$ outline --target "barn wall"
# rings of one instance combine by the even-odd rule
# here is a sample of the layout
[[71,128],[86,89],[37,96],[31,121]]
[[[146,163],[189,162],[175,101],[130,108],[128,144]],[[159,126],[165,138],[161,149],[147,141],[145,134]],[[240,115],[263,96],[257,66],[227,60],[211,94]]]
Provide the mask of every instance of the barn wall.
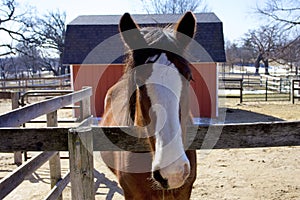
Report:
[[[105,95],[107,91],[113,84],[117,82],[122,75],[123,71],[123,64],[113,64],[111,65],[72,65],[73,82],[73,86],[74,90],[78,90],[85,86],[92,86],[93,90],[93,95],[91,98],[91,106],[93,116],[101,117],[103,113]],[[193,90],[191,90],[191,110],[194,117],[216,117],[217,113],[217,82],[216,84],[217,72],[216,63],[194,63],[191,68],[192,68],[194,82],[193,80],[191,83]]]
[[93,116],[101,117],[103,113],[105,96],[107,91],[112,85],[118,81],[121,76],[123,72],[123,64],[116,65],[118,64],[114,64],[112,65],[73,65],[73,84],[74,90],[78,90],[85,86],[91,86],[93,89],[93,94],[91,98],[91,110]]
[[215,118],[217,115],[217,63],[193,63],[191,67],[194,81],[191,81],[191,85],[193,89],[190,93],[191,100],[190,105],[191,110],[194,117],[200,117]]

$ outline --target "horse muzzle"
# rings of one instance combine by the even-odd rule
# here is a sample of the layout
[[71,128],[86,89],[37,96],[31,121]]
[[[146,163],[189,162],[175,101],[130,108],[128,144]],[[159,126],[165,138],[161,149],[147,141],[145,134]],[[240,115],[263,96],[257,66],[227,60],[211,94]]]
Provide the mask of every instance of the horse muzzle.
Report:
[[156,170],[153,173],[153,178],[162,188],[167,190],[171,189],[175,189],[180,187],[183,186],[187,178],[189,177],[190,173],[190,166],[189,162],[186,162],[182,164],[184,165],[174,166],[175,163],[171,164],[171,165],[166,167],[162,169]]

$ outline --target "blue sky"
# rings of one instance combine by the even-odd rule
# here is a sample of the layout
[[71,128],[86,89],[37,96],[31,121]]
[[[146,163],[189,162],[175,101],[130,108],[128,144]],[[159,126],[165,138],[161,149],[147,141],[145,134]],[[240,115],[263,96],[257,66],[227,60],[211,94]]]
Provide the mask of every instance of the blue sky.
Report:
[[[36,7],[40,14],[45,13],[48,11],[58,9],[62,11],[66,11],[67,17],[67,24],[79,15],[87,15],[110,14],[122,14],[125,12],[136,13],[134,14],[142,13],[146,13],[140,0],[21,0],[17,1]],[[206,0],[206,4],[208,5],[210,11],[215,13],[223,23],[225,40],[229,39],[231,41],[237,41],[250,29],[256,28],[263,24],[260,18],[255,13],[256,4],[262,5],[267,0]]]

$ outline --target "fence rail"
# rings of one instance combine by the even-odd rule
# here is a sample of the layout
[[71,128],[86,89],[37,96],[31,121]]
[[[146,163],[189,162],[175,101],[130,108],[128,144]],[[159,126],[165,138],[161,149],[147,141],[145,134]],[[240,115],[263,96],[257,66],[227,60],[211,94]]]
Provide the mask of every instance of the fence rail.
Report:
[[9,175],[0,180],[0,199],[2,199],[8,194],[12,191],[20,184],[24,181],[26,177],[34,172],[39,168],[46,162],[54,156],[56,152],[43,152],[32,158],[30,162],[25,163],[25,164],[20,166],[16,169]]
[[227,95],[219,94],[219,97],[234,98],[239,98],[241,104],[243,101],[243,79],[241,78],[232,78],[228,79],[223,78],[225,79],[219,79],[219,83],[221,83],[221,85],[220,89],[225,90],[239,90],[239,95]]
[[[91,88],[84,88],[83,90],[50,99],[12,111],[4,115],[0,116],[0,134],[0,152],[27,151],[45,151],[39,155],[40,159],[32,159],[32,161],[24,164],[7,177],[0,180],[0,198],[4,197],[18,185],[22,182],[23,177],[29,172],[27,168],[33,169],[37,167],[46,160],[50,159],[50,172],[51,180],[55,180],[55,184],[51,183],[52,191],[45,197],[48,199],[62,198],[61,193],[70,179],[71,185],[72,199],[80,199],[95,200],[94,187],[94,175],[93,150],[98,151],[127,151],[144,152],[150,150],[146,139],[132,136],[133,132],[138,132],[137,128],[133,127],[94,127],[89,125],[91,124],[89,99],[91,95]],[[288,122],[281,121],[282,122],[254,123],[230,124],[204,124],[200,126],[194,126],[188,127],[187,138],[187,149],[208,149],[269,147],[284,146],[300,146],[300,121]],[[82,119],[86,119],[77,128],[57,128],[57,123],[56,110],[67,105],[78,101],[82,102],[81,105],[85,107],[83,110]],[[48,128],[20,128],[14,127],[43,114],[47,114],[48,124]],[[64,179],[61,179],[59,159],[59,155],[58,151],[69,151],[70,159],[69,158],[70,174],[65,174]],[[33,164],[33,167],[27,167]],[[13,181],[13,185],[9,186]]]
[[[0,144],[0,152],[8,152],[18,150],[43,151],[70,151],[70,171],[72,195],[72,199],[77,199],[83,197],[86,199],[94,199],[93,164],[93,158],[92,151],[121,151],[125,150],[128,151],[143,152],[151,150],[148,145],[146,139],[133,137],[127,133],[132,133],[138,131],[133,127],[95,127],[89,128],[83,127],[74,129],[60,128],[27,129],[11,128],[0,128],[0,139],[5,142]],[[206,149],[243,148],[264,147],[287,146],[300,146],[300,120],[293,122],[280,122],[262,123],[240,124],[206,125],[189,127],[187,134],[188,138],[187,142],[189,146],[188,149]],[[0,188],[9,182],[0,180]],[[26,137],[23,135],[26,131]],[[58,190],[62,191],[62,187]],[[66,183],[61,184],[66,185]]]
[[290,93],[291,86],[291,82],[288,78],[276,77],[268,75],[261,75],[261,81],[266,83],[267,84],[266,87],[270,90],[276,91],[280,93]]
[[[132,136],[127,133],[136,133],[139,131],[134,127],[89,127],[91,128],[74,129],[64,128],[28,128],[24,129],[14,128],[0,128],[0,139],[6,143],[0,144],[0,152],[8,152],[24,150],[33,151],[68,151],[68,135],[78,131],[81,134],[88,133],[92,135],[93,141],[94,151],[133,151],[137,152],[142,151],[149,151],[148,143],[146,138],[138,138]],[[244,148],[265,147],[288,146],[300,146],[300,121],[296,121],[290,122],[282,121],[280,122],[248,123],[222,124],[217,124],[194,126],[188,127],[187,136],[189,143],[188,149],[203,149],[207,148],[203,142],[218,142],[212,148],[218,149],[231,148]],[[205,138],[208,131],[212,139]],[[217,136],[219,137],[215,140],[213,140]]]
[[0,90],[4,91],[9,90],[25,91],[29,89],[52,89],[59,88],[61,89],[66,88],[70,88],[71,85],[70,80],[70,75],[62,75],[64,76],[48,77],[43,77],[23,78],[16,78],[18,79],[12,78],[4,79],[0,79]]
[[[25,151],[29,151],[21,145],[23,144],[18,144],[12,141],[20,141],[19,136],[25,140],[31,137],[28,134],[29,133],[27,128],[12,128],[17,127],[24,123],[42,115],[47,114],[47,126],[52,127],[47,132],[51,129],[58,133],[60,129],[56,127],[57,125],[57,110],[63,107],[77,102],[81,102],[81,120],[90,116],[90,107],[89,102],[92,91],[91,87],[84,88],[80,91],[75,92],[43,101],[13,110],[12,111],[0,116],[0,127],[8,127],[6,128],[0,128],[1,147],[13,145],[15,149],[22,149]],[[45,151],[19,167],[11,174],[0,180],[0,200],[6,196],[16,187],[22,182],[27,175],[33,172],[49,159],[50,174],[51,186],[52,190],[48,195],[46,199],[62,199],[61,193],[69,181],[69,176],[65,175],[65,179],[61,180],[60,156],[58,151],[53,148],[53,151]],[[45,144],[38,141],[37,140],[41,133],[39,129],[35,129],[29,143],[38,148],[43,149]],[[65,128],[64,132],[56,138],[51,138],[51,134],[49,135],[44,134],[47,140],[56,143],[60,143],[63,139],[63,135],[68,132]],[[6,135],[8,129],[12,130],[15,129],[18,133],[23,132],[22,136]],[[0,152],[12,152],[15,150],[10,150],[6,151],[4,147]]]
[[253,73],[219,73],[219,77],[222,79],[241,79],[243,80],[243,84],[245,87],[249,87],[254,88],[258,86],[259,88],[260,84],[260,79],[262,78],[258,75]]
[[[0,91],[0,99],[9,99],[11,100],[12,110],[17,109],[19,106],[19,100],[20,96],[19,92],[12,92]],[[14,152],[14,163],[17,165],[21,165],[22,163],[22,152],[21,152],[17,151],[19,152]]]
[[[245,77],[238,74],[232,74],[226,78],[219,79],[219,87],[220,91],[219,93],[219,97],[234,98],[240,98],[240,102],[245,101],[291,101],[292,95],[290,94],[294,94],[297,99],[299,95],[295,94],[294,90],[298,90],[297,88],[297,84],[293,83],[296,89],[292,89],[292,81],[286,78],[275,77],[268,75],[255,76],[256,82],[255,84],[249,83],[249,79],[239,78],[237,77]],[[239,90],[239,93],[234,92],[235,90]],[[225,95],[222,93],[225,92]],[[226,92],[231,91],[232,92]]]
[[[83,97],[84,96],[90,96],[91,94],[91,88],[87,88],[80,91],[79,91],[69,94],[52,98],[53,99],[46,100],[17,109],[10,112],[5,115],[1,115],[0,118],[0,127],[12,127],[19,126],[29,121],[45,114],[53,112],[68,105],[73,104],[80,101]],[[23,114],[26,113],[26,115]]]

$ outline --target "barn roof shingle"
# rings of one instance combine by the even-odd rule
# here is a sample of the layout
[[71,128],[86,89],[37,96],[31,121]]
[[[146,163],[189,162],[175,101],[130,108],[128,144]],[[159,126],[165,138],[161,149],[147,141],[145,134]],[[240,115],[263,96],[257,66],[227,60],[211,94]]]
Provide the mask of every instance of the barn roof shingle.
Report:
[[[122,63],[124,51],[124,45],[120,38],[118,30],[118,25],[121,15],[85,15],[78,17],[68,24],[66,33],[65,46],[63,61],[64,64],[99,64]],[[214,13],[196,13],[195,15],[197,19],[197,31],[194,40],[196,41],[194,45],[192,44],[190,47],[194,60],[200,62],[206,62],[210,61],[215,62],[225,62],[225,57],[223,31],[223,27],[222,23]],[[182,15],[165,14],[167,15],[151,14],[146,15],[131,15],[134,19],[141,27],[146,26],[158,26],[172,24],[177,22]]]

